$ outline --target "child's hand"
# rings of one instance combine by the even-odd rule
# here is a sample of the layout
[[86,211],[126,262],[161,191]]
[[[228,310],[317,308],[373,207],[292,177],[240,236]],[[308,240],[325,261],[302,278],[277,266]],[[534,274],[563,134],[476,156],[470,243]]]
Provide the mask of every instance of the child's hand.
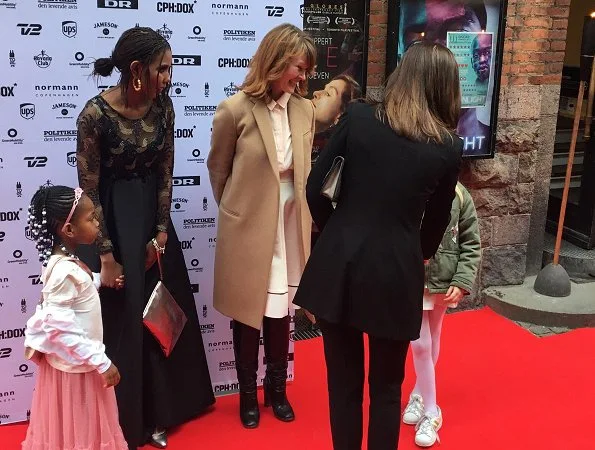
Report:
[[114,386],[118,384],[120,380],[120,375],[118,370],[116,366],[112,363],[106,372],[101,375],[104,381],[104,388],[108,388]]
[[118,289],[118,290],[124,287],[125,283],[125,277],[126,276],[122,275],[117,278],[116,279],[115,283],[116,285],[116,289]]
[[458,287],[454,286],[450,286],[448,290],[444,299],[444,304],[449,305],[454,305],[458,304],[461,299],[462,299],[464,295],[464,291]]

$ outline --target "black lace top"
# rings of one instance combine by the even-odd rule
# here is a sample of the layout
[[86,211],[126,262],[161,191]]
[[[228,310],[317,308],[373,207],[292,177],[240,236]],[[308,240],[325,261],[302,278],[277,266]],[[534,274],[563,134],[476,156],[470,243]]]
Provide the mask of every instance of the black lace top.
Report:
[[157,231],[166,231],[169,223],[174,155],[174,113],[172,101],[168,96],[163,104],[155,101],[143,118],[137,119],[129,119],[124,117],[110,106],[101,96],[96,96],[87,102],[77,121],[78,135],[77,146],[78,174],[80,186],[94,203],[101,233],[97,241],[100,254],[111,252],[113,248],[104,220],[102,206],[99,200],[99,178],[109,177],[117,179],[139,177],[143,177],[154,173],[157,177],[158,194]]

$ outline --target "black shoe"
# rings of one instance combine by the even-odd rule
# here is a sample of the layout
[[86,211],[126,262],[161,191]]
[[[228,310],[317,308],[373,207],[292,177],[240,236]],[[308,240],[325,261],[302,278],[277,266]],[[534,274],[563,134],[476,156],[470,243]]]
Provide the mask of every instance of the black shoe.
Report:
[[257,398],[257,385],[256,381],[257,375],[260,331],[234,320],[233,329],[234,352],[236,360],[236,369],[240,391],[240,406],[239,410],[241,422],[245,428],[252,429],[258,427],[260,416]]
[[264,380],[264,406],[267,407],[271,406],[275,417],[284,422],[290,422],[296,419],[293,409],[286,396],[286,378],[287,368],[278,371],[270,370],[270,362],[267,366],[267,374]]
[[155,430],[155,431],[152,435],[150,440],[149,441],[149,445],[150,445],[157,448],[163,449],[167,448],[167,434],[165,430]]

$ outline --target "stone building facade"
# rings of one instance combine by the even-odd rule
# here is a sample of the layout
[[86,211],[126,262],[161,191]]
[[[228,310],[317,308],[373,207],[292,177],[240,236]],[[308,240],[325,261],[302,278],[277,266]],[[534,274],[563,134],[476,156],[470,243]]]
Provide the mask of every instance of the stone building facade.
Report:
[[[497,128],[497,139],[495,159],[465,161],[460,180],[471,190],[480,219],[483,254],[482,265],[478,282],[478,292],[487,286],[521,284],[526,276],[537,273],[541,266],[543,244],[562,72],[564,62],[570,0],[508,0],[507,16]],[[379,94],[385,79],[386,44],[389,0],[371,0],[370,5],[367,85],[369,94]],[[470,301],[474,304],[481,303],[481,295],[474,295]]]

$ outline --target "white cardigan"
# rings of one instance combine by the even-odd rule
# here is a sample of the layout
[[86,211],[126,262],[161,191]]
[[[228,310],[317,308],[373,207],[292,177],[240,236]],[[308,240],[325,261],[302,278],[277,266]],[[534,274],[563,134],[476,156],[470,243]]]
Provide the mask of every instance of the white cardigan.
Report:
[[37,306],[35,314],[28,320],[25,335],[25,346],[43,353],[49,364],[60,371],[72,373],[82,373],[96,370],[102,374],[112,365],[105,352],[105,347],[102,342],[103,332],[99,295],[94,280],[72,258],[52,255],[41,277],[44,286],[42,290],[43,302]]

